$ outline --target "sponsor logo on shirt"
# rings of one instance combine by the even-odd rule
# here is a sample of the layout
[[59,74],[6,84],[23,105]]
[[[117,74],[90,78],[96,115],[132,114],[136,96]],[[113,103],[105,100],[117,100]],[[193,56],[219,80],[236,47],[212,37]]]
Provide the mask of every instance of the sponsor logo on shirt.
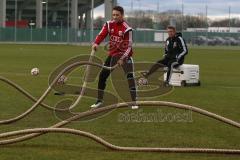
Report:
[[119,31],[119,36],[123,36],[123,32],[121,31]]
[[122,42],[122,37],[112,35],[111,34],[110,39],[112,42],[117,42],[118,43]]

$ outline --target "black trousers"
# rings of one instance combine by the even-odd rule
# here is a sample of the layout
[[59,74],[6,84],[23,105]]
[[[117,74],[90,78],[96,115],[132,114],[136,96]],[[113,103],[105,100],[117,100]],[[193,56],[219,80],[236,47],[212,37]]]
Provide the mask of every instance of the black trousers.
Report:
[[[131,57],[128,58],[124,60],[124,64],[122,65],[122,69],[123,69],[127,77],[130,93],[132,101],[136,101],[137,94],[136,93],[136,86],[134,76],[134,70],[133,61]],[[103,100],[104,92],[106,86],[106,82],[111,72],[112,71],[103,68],[100,73],[99,77],[98,86],[98,100]],[[108,56],[106,60],[105,61],[104,66],[111,67],[117,64],[117,61],[121,58],[118,56]]]
[[173,68],[178,67],[178,66],[183,64],[184,62],[184,57],[183,57],[178,60],[174,58],[172,58],[164,57],[164,58],[156,62],[150,69],[147,75],[148,76],[152,74],[154,72],[159,68],[162,67],[166,67],[168,68],[167,73],[167,77],[166,81],[169,82],[172,74]]

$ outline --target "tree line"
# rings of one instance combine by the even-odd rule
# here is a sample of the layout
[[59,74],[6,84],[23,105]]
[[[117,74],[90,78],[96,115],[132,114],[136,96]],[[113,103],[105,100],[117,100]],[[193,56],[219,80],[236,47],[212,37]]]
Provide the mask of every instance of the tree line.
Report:
[[[229,25],[232,27],[240,27],[240,20],[237,18],[232,18],[231,17],[230,22],[228,18],[219,20],[212,20],[208,18],[203,14],[200,13],[196,15],[182,15],[181,11],[177,10],[169,10],[164,12],[158,13],[155,11],[150,10],[146,11],[138,10],[134,10],[136,11],[127,12],[125,17],[126,17],[127,22],[134,28],[142,28],[155,29],[164,30],[168,25],[172,25],[172,24],[176,26],[177,30],[184,30],[188,28],[197,28],[218,27],[229,27]],[[95,29],[100,29],[106,20],[102,17],[97,17],[94,21],[94,25]]]

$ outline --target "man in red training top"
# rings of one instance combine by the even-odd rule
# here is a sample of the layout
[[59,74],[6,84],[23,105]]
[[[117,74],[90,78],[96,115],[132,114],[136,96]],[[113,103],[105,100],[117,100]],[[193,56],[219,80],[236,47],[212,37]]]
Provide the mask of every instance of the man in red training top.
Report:
[[[136,87],[134,78],[134,74],[132,54],[133,54],[132,47],[132,29],[127,23],[124,19],[124,9],[120,6],[115,6],[112,11],[112,20],[105,23],[100,32],[97,36],[92,46],[92,49],[97,50],[98,47],[101,42],[108,36],[109,36],[109,49],[108,54],[109,54],[106,60],[105,61],[104,66],[112,67],[113,66],[117,64],[121,66],[122,66],[123,69],[127,77],[132,101],[136,101]],[[95,108],[99,107],[103,104],[103,100],[104,90],[106,86],[106,82],[108,77],[109,77],[111,71],[110,71],[106,69],[102,69],[100,75],[99,74],[98,91],[98,95],[97,102],[91,106],[91,108]],[[138,109],[138,106],[134,105],[133,104],[132,109]]]

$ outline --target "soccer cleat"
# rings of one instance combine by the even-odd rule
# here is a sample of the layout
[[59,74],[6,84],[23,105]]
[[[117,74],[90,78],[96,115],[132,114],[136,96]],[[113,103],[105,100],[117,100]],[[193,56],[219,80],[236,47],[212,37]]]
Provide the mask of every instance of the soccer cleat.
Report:
[[138,109],[140,107],[136,105],[131,107],[133,108],[131,109]]
[[164,81],[164,85],[163,83],[164,87],[170,87],[171,86],[169,82],[168,81]]
[[98,108],[99,107],[104,103],[100,100],[96,100],[98,101],[94,104],[89,107],[91,108]]

